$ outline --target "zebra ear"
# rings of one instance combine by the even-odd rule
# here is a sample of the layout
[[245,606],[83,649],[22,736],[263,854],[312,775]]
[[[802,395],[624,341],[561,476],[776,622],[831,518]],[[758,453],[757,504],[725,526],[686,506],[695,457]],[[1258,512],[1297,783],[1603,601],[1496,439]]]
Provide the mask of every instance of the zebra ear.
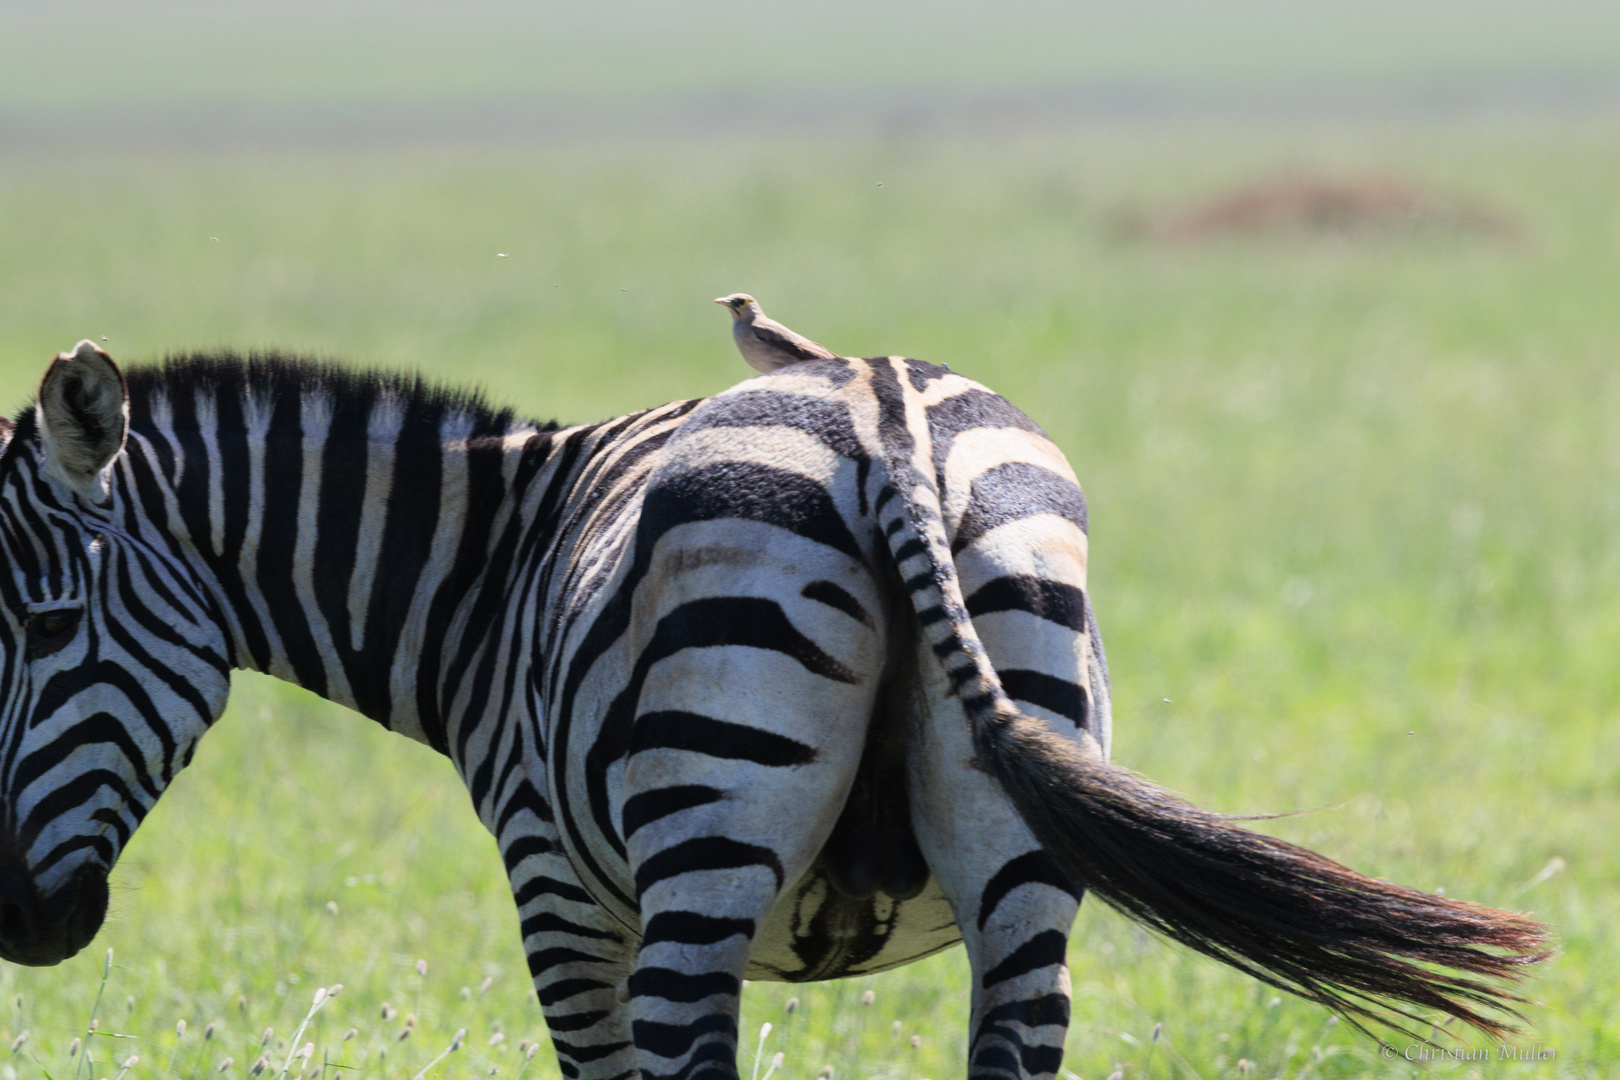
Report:
[[70,353],[60,353],[46,371],[39,390],[38,416],[47,474],[91,504],[105,504],[109,497],[110,466],[123,447],[128,425],[128,390],[122,373],[107,353],[86,339]]

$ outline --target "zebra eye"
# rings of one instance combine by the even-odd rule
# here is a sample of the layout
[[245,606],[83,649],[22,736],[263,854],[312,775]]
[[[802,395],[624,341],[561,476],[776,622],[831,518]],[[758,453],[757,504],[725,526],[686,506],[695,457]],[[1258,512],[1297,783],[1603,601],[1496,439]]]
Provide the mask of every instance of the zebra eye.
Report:
[[31,614],[27,622],[27,652],[30,659],[37,659],[51,654],[61,649],[71,641],[78,627],[82,613],[79,609],[65,608]]

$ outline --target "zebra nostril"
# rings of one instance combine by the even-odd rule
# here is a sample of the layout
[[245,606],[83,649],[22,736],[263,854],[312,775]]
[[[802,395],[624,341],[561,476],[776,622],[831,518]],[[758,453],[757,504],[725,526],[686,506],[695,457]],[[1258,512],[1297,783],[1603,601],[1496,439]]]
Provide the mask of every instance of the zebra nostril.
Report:
[[17,901],[6,900],[0,902],[0,944],[13,945],[27,941],[29,936],[29,919],[26,907]]
[[40,910],[36,888],[26,868],[18,859],[0,857],[0,950],[4,950],[8,960],[32,950],[38,935]]

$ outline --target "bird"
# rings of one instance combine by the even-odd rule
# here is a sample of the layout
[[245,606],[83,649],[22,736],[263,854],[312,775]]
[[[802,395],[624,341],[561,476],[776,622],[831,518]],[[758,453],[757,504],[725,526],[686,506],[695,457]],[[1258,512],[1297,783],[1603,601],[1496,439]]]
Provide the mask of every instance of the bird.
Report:
[[715,299],[714,303],[728,306],[734,319],[733,337],[745,361],[758,372],[768,373],[797,362],[816,359],[836,359],[838,355],[819,344],[766,317],[755,298],[745,293],[735,293]]

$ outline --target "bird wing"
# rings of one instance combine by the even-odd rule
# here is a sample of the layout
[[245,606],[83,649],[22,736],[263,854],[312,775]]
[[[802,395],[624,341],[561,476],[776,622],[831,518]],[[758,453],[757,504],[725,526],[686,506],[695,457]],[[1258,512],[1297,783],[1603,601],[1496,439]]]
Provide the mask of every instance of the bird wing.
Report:
[[759,319],[754,326],[754,333],[760,342],[789,354],[799,360],[837,358],[836,354],[817,343],[769,319]]

